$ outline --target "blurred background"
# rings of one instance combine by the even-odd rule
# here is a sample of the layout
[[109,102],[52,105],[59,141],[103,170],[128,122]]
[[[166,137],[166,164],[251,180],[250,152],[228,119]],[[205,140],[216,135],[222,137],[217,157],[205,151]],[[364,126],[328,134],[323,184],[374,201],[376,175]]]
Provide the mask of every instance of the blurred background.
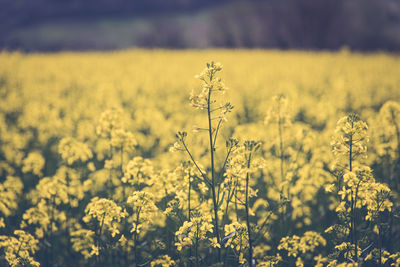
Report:
[[235,0],[77,0],[0,0],[0,50],[43,51],[78,50],[98,50],[121,49],[133,47],[156,48],[202,48],[213,47],[244,48],[323,49],[335,50],[344,47],[360,51],[400,51],[400,0]]

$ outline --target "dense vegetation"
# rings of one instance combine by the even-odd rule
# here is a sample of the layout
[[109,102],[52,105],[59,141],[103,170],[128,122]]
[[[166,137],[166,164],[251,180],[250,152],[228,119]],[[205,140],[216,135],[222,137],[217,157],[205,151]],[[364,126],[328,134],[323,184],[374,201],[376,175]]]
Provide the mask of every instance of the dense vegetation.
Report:
[[399,192],[400,184],[400,57],[389,54],[356,54],[345,51],[329,53],[230,50],[186,51],[157,51],[136,50],[108,53],[80,53],[36,54],[0,53],[0,265],[29,266],[224,266],[400,266]]

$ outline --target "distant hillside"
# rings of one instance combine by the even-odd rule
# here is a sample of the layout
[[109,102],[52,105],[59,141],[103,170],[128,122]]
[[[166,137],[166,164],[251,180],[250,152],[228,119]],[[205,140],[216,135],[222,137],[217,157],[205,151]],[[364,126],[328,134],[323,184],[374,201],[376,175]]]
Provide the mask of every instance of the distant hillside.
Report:
[[205,0],[137,0],[133,1],[119,0],[72,0],[68,1],[56,0],[0,0],[0,16],[2,20],[0,27],[0,49],[18,49],[26,51],[56,51],[60,50],[117,49],[133,47],[203,48],[208,47],[249,47],[295,49],[336,49],[346,46],[352,49],[361,51],[378,50],[400,51],[400,1],[394,0],[252,0],[245,1]]

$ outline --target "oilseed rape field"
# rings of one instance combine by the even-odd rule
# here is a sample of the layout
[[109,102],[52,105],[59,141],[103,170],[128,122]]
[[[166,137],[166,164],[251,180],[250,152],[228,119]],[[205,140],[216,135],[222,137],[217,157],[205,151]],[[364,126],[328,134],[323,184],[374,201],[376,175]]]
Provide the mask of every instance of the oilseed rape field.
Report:
[[268,51],[262,50],[129,50],[112,52],[90,52],[42,54],[0,52],[0,266],[327,266],[400,266],[400,55],[384,53],[362,54],[345,50],[333,52]]

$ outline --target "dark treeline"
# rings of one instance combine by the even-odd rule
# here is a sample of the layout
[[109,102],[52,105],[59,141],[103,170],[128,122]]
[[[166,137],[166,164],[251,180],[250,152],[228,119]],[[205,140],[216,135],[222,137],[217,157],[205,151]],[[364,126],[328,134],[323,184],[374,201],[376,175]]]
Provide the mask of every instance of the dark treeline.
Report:
[[[296,49],[338,49],[344,46],[361,51],[381,50],[396,51],[400,50],[400,1],[396,0],[258,0],[238,1],[216,0],[97,0],[0,0],[0,48],[30,51],[62,50],[109,49],[132,47],[200,48],[209,47],[246,47]],[[117,20],[119,24],[106,30],[98,26],[97,22]],[[52,35],[44,30],[45,26],[52,26],[53,31]],[[140,20],[143,27],[135,26],[135,20]],[[79,38],[76,33],[79,28]],[[54,30],[58,37],[54,37]]]

